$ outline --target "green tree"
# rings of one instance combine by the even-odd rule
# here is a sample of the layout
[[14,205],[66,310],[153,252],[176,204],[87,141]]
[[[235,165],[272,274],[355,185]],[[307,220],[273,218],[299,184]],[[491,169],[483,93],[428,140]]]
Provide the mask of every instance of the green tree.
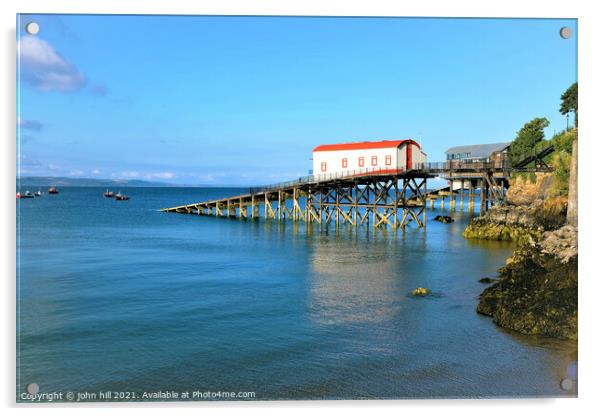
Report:
[[578,83],[574,82],[561,96],[561,105],[559,110],[561,114],[566,115],[571,112],[575,113],[574,114],[574,122],[576,128],[578,121]]
[[553,136],[550,140],[551,144],[553,145],[556,152],[562,151],[568,154],[572,154],[572,148],[573,142],[577,137],[577,131],[574,129],[567,131],[563,131]]
[[524,125],[517,133],[516,137],[511,144],[509,150],[509,155],[510,163],[514,165],[522,160],[534,150],[537,144],[545,138],[544,129],[549,126],[549,121],[545,118],[535,118]]

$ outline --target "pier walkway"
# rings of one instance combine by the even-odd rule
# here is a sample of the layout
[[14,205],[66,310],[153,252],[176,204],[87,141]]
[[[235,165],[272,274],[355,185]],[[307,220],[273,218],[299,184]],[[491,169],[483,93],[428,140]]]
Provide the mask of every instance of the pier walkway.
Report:
[[[425,228],[427,201],[433,208],[436,199],[440,199],[443,207],[446,196],[450,198],[449,209],[455,209],[456,196],[460,194],[461,208],[464,203],[464,191],[468,193],[468,208],[473,210],[476,192],[480,195],[480,211],[485,212],[492,206],[505,204],[505,192],[511,172],[522,171],[532,172],[549,171],[547,166],[543,167],[512,169],[506,166],[497,166],[493,163],[456,163],[445,162],[417,164],[408,170],[376,170],[366,169],[340,172],[326,175],[311,175],[294,180],[260,187],[250,188],[248,193],[220,199],[193,203],[161,209],[166,212],[248,219],[265,219],[301,221],[328,224],[332,222],[336,224],[367,225],[405,229],[410,224]],[[433,191],[427,191],[427,179],[439,177],[449,180],[450,186]]]

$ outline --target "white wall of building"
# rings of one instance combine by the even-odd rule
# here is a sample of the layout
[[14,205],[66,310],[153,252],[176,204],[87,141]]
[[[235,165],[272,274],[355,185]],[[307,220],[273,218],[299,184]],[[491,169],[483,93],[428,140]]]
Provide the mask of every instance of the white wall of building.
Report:
[[[398,147],[357,149],[313,151],[313,175],[322,175],[326,176],[339,174],[343,176],[381,170],[404,170],[416,167],[420,163],[426,163],[426,154],[417,146],[411,142],[407,142]],[[407,154],[407,146],[410,146],[412,153],[412,166],[406,166]],[[346,165],[342,162],[346,158]],[[360,159],[363,158],[363,167]]]
[[[398,169],[398,155],[397,148],[390,148],[362,149],[347,150],[317,151],[313,153],[313,174],[316,175],[339,173],[351,171],[366,172],[371,170]],[[343,167],[343,159],[347,159],[347,167]],[[363,166],[361,166],[360,158],[363,158]],[[375,157],[375,164],[374,165],[372,157]],[[389,161],[388,156],[390,159],[390,164],[386,164]]]

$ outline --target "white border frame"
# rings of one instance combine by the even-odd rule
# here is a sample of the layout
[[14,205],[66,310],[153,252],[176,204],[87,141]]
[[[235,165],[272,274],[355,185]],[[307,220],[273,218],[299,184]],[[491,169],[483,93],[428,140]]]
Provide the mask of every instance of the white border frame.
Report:
[[[326,414],[336,409],[353,414],[364,414],[370,411],[395,414],[402,412],[439,413],[468,415],[472,414],[505,415],[509,412],[542,410],[550,415],[586,411],[599,407],[598,380],[601,368],[598,360],[600,342],[599,325],[600,268],[595,261],[600,226],[595,217],[595,194],[585,194],[585,189],[595,189],[598,184],[596,156],[602,154],[598,109],[602,94],[599,77],[602,72],[599,43],[602,39],[602,21],[593,1],[524,1],[512,0],[489,2],[467,0],[410,2],[373,0],[368,2],[333,0],[328,1],[254,0],[189,1],[185,0],[92,0],[88,1],[56,0],[52,2],[37,0],[22,0],[18,2],[3,1],[1,5],[3,60],[1,79],[5,96],[0,105],[5,138],[2,142],[2,185],[0,194],[4,201],[0,206],[3,229],[2,249],[3,271],[2,310],[4,323],[1,343],[3,366],[0,388],[3,407],[8,407],[11,414],[16,411],[28,413],[37,409],[47,414],[80,414],[83,409],[93,414],[112,412],[117,408],[126,408],[133,414],[164,415],[167,407],[178,407],[177,413],[197,414],[206,410],[217,413],[247,412],[251,414],[304,414],[309,411]],[[580,221],[582,228],[580,235],[580,282],[579,399],[463,400],[347,401],[216,402],[127,404],[29,405],[15,405],[15,231],[15,208],[13,197],[15,182],[15,122],[15,26],[18,13],[184,14],[259,15],[374,16],[501,17],[534,17],[579,18],[579,29],[580,135]]]

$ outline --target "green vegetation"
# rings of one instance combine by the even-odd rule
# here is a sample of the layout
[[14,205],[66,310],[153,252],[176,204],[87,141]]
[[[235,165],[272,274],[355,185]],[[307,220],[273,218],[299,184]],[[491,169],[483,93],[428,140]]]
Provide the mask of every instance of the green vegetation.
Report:
[[512,178],[511,176],[512,181],[511,183],[515,182],[515,179],[520,177],[524,182],[536,183],[537,179],[537,175],[535,173],[531,172],[514,172],[516,173],[512,173]]
[[[564,115],[574,112],[575,120],[575,128],[568,129],[556,134],[549,140],[545,140],[544,129],[549,126],[549,121],[545,118],[535,118],[524,125],[517,133],[516,137],[510,146],[509,151],[509,159],[511,164],[515,165],[526,157],[534,153],[538,153],[550,145],[554,146],[555,153],[547,156],[544,160],[547,164],[551,164],[559,169],[558,178],[564,178],[565,161],[567,155],[571,156],[572,150],[572,143],[576,139],[577,135],[578,91],[578,84],[574,82],[561,96],[560,113]],[[557,153],[565,153],[559,157]]]
[[577,139],[578,133],[577,127],[566,131],[560,132],[552,137],[549,142],[554,146],[555,152],[544,159],[546,163],[554,168],[554,173],[555,179],[554,184],[550,192],[550,196],[567,196],[569,187],[570,169],[573,141]]
[[529,175],[529,181],[534,184],[537,180],[537,176],[534,172],[530,172]]
[[554,147],[555,151],[568,153],[569,155],[572,154],[572,145],[577,136],[577,129],[569,129],[571,130],[561,132],[553,136],[550,142]]
[[563,151],[555,152],[552,158],[551,164],[554,168],[555,181],[551,191],[551,196],[564,196],[568,195],[570,173],[571,155]]
[[549,126],[549,121],[545,118],[536,118],[525,124],[517,133],[517,136],[511,144],[509,150],[509,155],[510,163],[514,165],[521,161],[524,157],[532,152],[538,143],[542,142],[545,136],[544,129]]
[[559,110],[561,114],[566,115],[573,111],[574,114],[574,123],[576,128],[578,124],[578,83],[574,82],[561,96],[561,105]]

